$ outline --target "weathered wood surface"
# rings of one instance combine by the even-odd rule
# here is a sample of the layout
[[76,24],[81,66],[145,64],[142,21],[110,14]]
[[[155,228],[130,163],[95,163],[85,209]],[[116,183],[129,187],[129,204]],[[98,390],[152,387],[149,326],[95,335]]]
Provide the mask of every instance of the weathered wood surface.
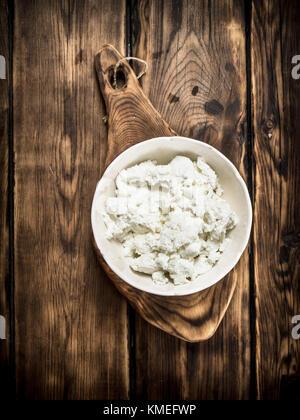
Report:
[[[292,317],[300,313],[299,272],[299,144],[300,80],[291,79],[292,57],[300,54],[299,36],[300,6],[296,0],[245,1],[239,0],[171,0],[127,1],[127,13],[125,0],[43,1],[0,1],[0,54],[8,49],[7,3],[15,13],[8,18],[13,26],[10,42],[13,47],[13,115],[15,174],[8,187],[11,193],[15,179],[15,212],[7,214],[9,148],[7,139],[8,81],[0,81],[0,163],[0,218],[0,313],[9,313],[10,302],[9,251],[9,221],[14,222],[15,284],[15,317],[11,316],[11,325],[15,324],[15,360],[18,398],[155,398],[166,399],[187,398],[206,399],[299,397],[300,357],[299,342],[291,338]],[[125,55],[126,45],[133,46],[126,51],[147,60],[150,68],[142,81],[143,90],[169,125],[178,133],[207,141],[227,155],[238,167],[245,179],[252,177],[254,212],[253,258],[245,253],[239,265],[227,279],[237,280],[237,288],[225,317],[214,337],[205,343],[189,344],[163,333],[128,311],[126,303],[100,269],[92,248],[89,224],[90,206],[96,183],[103,170],[107,149],[107,130],[102,120],[105,110],[94,70],[94,56],[108,41]],[[0,341],[1,384],[7,368],[9,340]],[[248,108],[251,115],[246,115],[246,53],[248,66]],[[125,39],[126,30],[130,34],[126,13],[131,15],[132,38]]]
[[[9,370],[9,355],[10,333],[10,303],[9,264],[9,223],[8,200],[8,171],[9,159],[8,134],[9,112],[9,76],[8,70],[9,56],[9,44],[8,15],[6,5],[6,1],[0,0],[0,54],[6,59],[6,79],[0,79],[0,316],[5,317],[5,332],[6,339],[0,339],[0,371],[1,373],[0,390],[2,397],[7,395],[10,389]],[[4,322],[2,317],[0,323]]]
[[91,243],[90,210],[93,193],[105,160],[107,132],[102,119],[104,109],[95,77],[94,56],[108,39],[125,54],[125,1],[83,1],[65,2],[58,1],[15,1],[14,48],[14,130],[15,173],[15,290],[16,374],[18,398],[72,399],[76,398],[128,398],[129,386],[129,361],[127,339],[127,304],[100,269]]
[[[178,134],[206,141],[223,152],[239,169],[242,175],[247,179],[246,158],[247,149],[246,136],[246,84],[244,2],[174,1],[140,1],[131,3],[135,13],[133,23],[135,39],[132,54],[149,62],[149,69],[142,81],[143,89],[163,117]],[[187,398],[191,399],[238,398],[249,398],[250,376],[249,297],[249,260],[247,250],[238,265],[224,281],[229,285],[237,281],[237,288],[224,320],[214,336],[207,342],[196,344],[184,344],[145,323],[139,316],[136,320],[136,344],[137,398]],[[216,298],[214,304],[220,301]]]
[[[142,141],[161,136],[172,136],[177,135],[163,119],[144,94],[132,69],[128,63],[124,62],[118,69],[118,73],[122,75],[123,86],[114,88],[113,84],[118,82],[117,73],[113,71],[123,57],[112,45],[105,45],[95,59],[96,69],[98,75],[100,87],[106,104],[106,111],[108,115],[108,147],[105,165],[107,167],[117,155],[129,147]],[[120,292],[125,296],[141,316],[153,325],[177,337],[190,342],[197,342],[209,339],[216,331],[229,305],[236,286],[236,281],[223,281],[201,292],[186,296],[178,296],[170,297],[153,295],[149,293],[138,291],[113,273],[101,256],[98,248],[95,243],[96,251],[99,255],[99,259],[106,272]]]
[[253,139],[255,164],[253,168],[254,215],[254,255],[256,310],[256,352],[257,396],[261,399],[278,399],[282,393],[286,397],[300,395],[300,343],[291,337],[293,315],[300,314],[300,273],[299,269],[300,247],[300,168],[299,163],[300,145],[299,141],[300,125],[300,106],[299,93],[300,81],[292,78],[292,57],[300,54],[300,5],[298,1],[258,1],[253,1],[251,34],[252,52],[251,56],[253,112]]

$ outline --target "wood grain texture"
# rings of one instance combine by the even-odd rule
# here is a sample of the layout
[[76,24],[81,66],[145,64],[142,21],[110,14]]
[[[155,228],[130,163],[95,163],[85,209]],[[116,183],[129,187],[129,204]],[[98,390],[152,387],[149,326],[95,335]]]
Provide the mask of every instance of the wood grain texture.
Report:
[[[135,16],[132,22],[135,40],[132,54],[147,61],[150,67],[142,82],[143,90],[163,117],[178,134],[206,141],[223,152],[239,169],[242,175],[247,179],[246,99],[245,29],[243,2],[235,1],[141,1],[132,1],[132,6]],[[224,320],[214,336],[207,342],[196,344],[183,343],[146,324],[140,317],[136,317],[136,369],[137,373],[136,398],[163,399],[187,398],[192,399],[247,399],[250,393],[250,342],[249,319],[249,259],[246,251],[240,262],[225,281],[229,283],[237,282],[238,286]]]
[[[7,65],[6,67],[6,80],[0,79],[0,316],[4,317],[6,321],[6,340],[0,340],[0,373],[1,371],[0,391],[2,397],[6,396],[10,389],[9,384],[9,355],[10,333],[10,307],[9,300],[10,296],[9,275],[9,230],[8,207],[8,173],[9,151],[8,129],[9,115],[9,75]],[[9,35],[8,26],[8,15],[6,5],[6,1],[0,0],[0,55],[3,55],[8,65],[9,59],[9,52],[8,39]]]
[[257,386],[259,399],[278,399],[281,393],[286,396],[299,395],[300,373],[300,343],[292,339],[292,317],[300,313],[299,261],[300,253],[300,213],[300,176],[299,157],[300,149],[298,135],[300,128],[299,116],[300,110],[300,82],[292,78],[292,57],[300,53],[300,7],[297,1],[264,1],[253,1],[251,34],[252,50],[252,82],[254,151],[255,165],[253,169],[254,211],[254,253],[256,300]]
[[17,397],[21,399],[127,399],[129,391],[129,363],[127,333],[127,304],[100,269],[91,243],[90,212],[92,196],[104,164],[107,133],[102,118],[104,110],[95,75],[94,57],[104,43],[110,40],[124,53],[125,49],[125,1],[58,1],[15,1],[14,78],[15,209],[15,278]]
[[[107,152],[107,129],[102,120],[106,112],[99,90],[94,69],[94,57],[104,43],[112,43],[125,55],[125,0],[57,0],[29,1],[15,0],[13,79],[15,186],[15,215],[7,212],[8,164],[8,81],[0,81],[0,312],[9,315],[9,219],[15,216],[15,269],[17,398],[24,399],[128,398],[130,389],[132,398],[185,399],[248,399],[250,394],[249,261],[247,252],[226,281],[237,281],[237,288],[225,317],[213,338],[204,343],[186,343],[155,328],[136,315],[131,327],[131,387],[129,377],[128,325],[125,301],[100,269],[92,248],[89,224],[91,202],[96,183],[104,169]],[[292,57],[300,54],[299,2],[278,0],[147,0],[131,0],[133,55],[146,59],[150,67],[141,82],[144,91],[170,127],[180,134],[207,141],[227,155],[237,166],[245,179],[252,172],[254,207],[254,288],[255,310],[250,314],[253,330],[252,359],[256,364],[257,398],[262,399],[299,398],[300,358],[299,342],[291,338],[292,316],[300,314],[299,263],[299,112],[299,80],[291,79]],[[250,40],[251,83],[252,125],[254,158],[251,167],[245,111],[246,91],[245,34]],[[8,328],[8,340],[0,342],[1,395],[6,398],[10,332]],[[0,54],[8,53],[7,1],[0,0]],[[248,12],[252,8],[251,28],[245,33],[244,4]]]
[[[225,280],[203,291],[187,296],[176,296],[170,297],[154,295],[139,291],[125,282],[112,271],[101,256],[99,249],[94,241],[95,249],[99,255],[102,266],[117,288],[129,301],[142,317],[152,324],[173,335],[190,342],[196,342],[209,339],[216,331],[227,309],[236,286],[236,282]],[[113,46],[105,45],[95,59],[96,69],[98,75],[100,87],[105,100],[108,117],[108,148],[105,166],[109,165],[116,156],[127,148],[139,142],[159,136],[176,136],[176,134],[161,117],[144,94],[134,73],[128,63],[124,63],[119,69],[124,83],[123,87],[115,89],[112,84],[117,82],[117,78],[111,77],[114,73],[114,69],[118,62],[123,58]]]

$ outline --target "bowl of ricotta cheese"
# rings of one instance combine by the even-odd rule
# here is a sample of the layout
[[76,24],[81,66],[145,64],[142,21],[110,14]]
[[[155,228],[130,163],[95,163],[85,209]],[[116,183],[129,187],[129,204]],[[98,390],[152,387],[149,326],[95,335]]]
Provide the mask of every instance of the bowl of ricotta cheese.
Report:
[[252,222],[252,213],[251,202],[246,184],[236,168],[224,155],[211,146],[200,141],[182,137],[160,137],[139,143],[129,148],[118,156],[108,167],[96,187],[91,212],[91,221],[96,247],[109,267],[123,280],[137,289],[154,294],[170,296],[193,294],[218,283],[236,265],[245,249],[249,239]]

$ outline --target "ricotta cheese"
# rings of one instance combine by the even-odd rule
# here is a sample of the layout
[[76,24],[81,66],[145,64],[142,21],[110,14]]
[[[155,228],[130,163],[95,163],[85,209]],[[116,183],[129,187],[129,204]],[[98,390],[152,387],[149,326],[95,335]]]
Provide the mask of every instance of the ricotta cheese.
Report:
[[223,191],[214,170],[199,156],[195,162],[185,156],[176,156],[168,165],[159,165],[154,161],[146,161],[127,169],[122,170],[116,178],[116,187],[115,196],[107,199],[103,216],[107,230],[106,235],[108,239],[117,240],[123,244],[125,255],[128,259],[130,267],[135,271],[151,275],[154,282],[160,284],[172,283],[178,285],[195,280],[208,271],[216,264],[229,241],[227,234],[238,222],[237,217],[228,204],[222,197]]

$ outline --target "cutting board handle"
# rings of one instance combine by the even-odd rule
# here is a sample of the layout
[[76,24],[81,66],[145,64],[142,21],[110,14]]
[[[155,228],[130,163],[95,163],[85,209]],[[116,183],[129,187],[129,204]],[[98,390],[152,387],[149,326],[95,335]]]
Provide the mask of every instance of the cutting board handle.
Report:
[[95,58],[95,65],[101,91],[104,98],[107,109],[108,112],[109,110],[111,96],[116,97],[126,95],[127,88],[139,90],[139,83],[133,70],[127,61],[123,61],[118,67],[117,69],[118,78],[120,78],[120,73],[123,77],[123,86],[115,88],[113,86],[115,68],[119,61],[124,58],[111,44],[105,44]]
[[123,61],[118,69],[123,74],[124,80],[123,86],[115,88],[113,86],[113,76],[115,67],[119,60],[125,58],[111,45],[105,45],[95,57],[95,65],[101,91],[105,101],[108,127],[108,148],[105,166],[106,168],[116,156],[131,146],[142,141],[157,137],[177,135],[164,120],[145,95],[133,70],[127,61]]

